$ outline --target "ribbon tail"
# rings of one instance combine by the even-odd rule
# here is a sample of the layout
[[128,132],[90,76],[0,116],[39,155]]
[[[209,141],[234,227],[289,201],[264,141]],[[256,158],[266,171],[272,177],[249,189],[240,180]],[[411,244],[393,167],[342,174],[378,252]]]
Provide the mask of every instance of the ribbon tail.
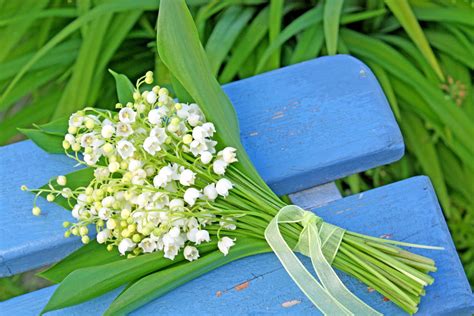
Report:
[[326,315],[353,315],[350,311],[341,304],[309,273],[290,248],[285,241],[282,236],[279,229],[278,222],[279,213],[272,220],[265,231],[265,237],[268,243],[275,253],[285,269],[293,280],[304,293],[321,312]]
[[333,297],[341,304],[349,310],[355,315],[367,315],[374,316],[383,315],[366,304],[346,288],[329,263],[323,253],[322,247],[317,225],[313,223],[306,228],[305,232],[308,236],[310,257],[313,265],[313,267],[317,274],[319,279],[324,287],[330,294]]

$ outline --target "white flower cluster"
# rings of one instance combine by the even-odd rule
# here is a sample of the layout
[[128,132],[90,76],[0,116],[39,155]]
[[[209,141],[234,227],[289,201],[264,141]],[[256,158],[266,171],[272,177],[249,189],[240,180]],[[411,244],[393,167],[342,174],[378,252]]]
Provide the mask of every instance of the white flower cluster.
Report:
[[[117,103],[118,113],[87,108],[70,116],[68,132],[63,141],[63,146],[69,156],[94,169],[94,178],[87,187],[57,190],[52,187],[49,200],[60,194],[74,201],[72,216],[76,219],[75,223],[65,223],[66,231],[65,236],[74,235],[81,236],[83,243],[89,242],[88,226],[94,224],[97,231],[97,243],[107,243],[109,251],[116,245],[121,254],[131,256],[163,250],[165,258],[174,259],[182,249],[185,259],[192,261],[200,257],[196,246],[210,241],[215,235],[220,250],[225,256],[234,244],[234,239],[220,236],[221,231],[236,230],[236,219],[231,215],[223,215],[216,206],[219,200],[224,202],[234,184],[224,176],[229,165],[237,161],[236,150],[228,146],[217,153],[216,142],[213,138],[216,131],[213,123],[205,121],[205,117],[198,105],[178,103],[170,97],[167,89],[154,86],[150,91],[140,91],[140,85],[153,83],[153,73],[149,72],[139,80],[133,97],[135,101],[123,105]],[[66,185],[66,179],[61,177],[57,182],[61,186]]]

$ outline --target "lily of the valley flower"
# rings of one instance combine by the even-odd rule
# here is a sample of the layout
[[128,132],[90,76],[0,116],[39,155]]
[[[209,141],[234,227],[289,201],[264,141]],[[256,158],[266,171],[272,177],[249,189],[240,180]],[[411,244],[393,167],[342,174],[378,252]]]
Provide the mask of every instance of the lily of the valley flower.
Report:
[[218,241],[218,246],[219,250],[224,254],[225,257],[228,254],[229,250],[235,243],[234,244],[235,239],[232,239],[228,237],[223,237],[222,239]]

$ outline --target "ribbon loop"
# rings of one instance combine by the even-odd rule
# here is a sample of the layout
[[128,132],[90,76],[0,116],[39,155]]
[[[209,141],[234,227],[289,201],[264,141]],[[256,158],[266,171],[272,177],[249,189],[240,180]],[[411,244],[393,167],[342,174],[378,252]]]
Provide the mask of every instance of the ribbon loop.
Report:
[[[360,300],[347,289],[332,268],[331,264],[337,253],[344,234],[344,230],[336,226],[326,223],[319,217],[313,213],[302,209],[294,205],[290,205],[282,208],[268,225],[265,231],[265,238],[292,279],[320,311],[326,315],[382,315]],[[310,257],[315,271],[320,281],[319,283],[309,271],[305,268],[288,245],[281,234],[279,228],[279,223],[296,223],[300,222],[303,227],[300,233],[298,242],[294,250]]]

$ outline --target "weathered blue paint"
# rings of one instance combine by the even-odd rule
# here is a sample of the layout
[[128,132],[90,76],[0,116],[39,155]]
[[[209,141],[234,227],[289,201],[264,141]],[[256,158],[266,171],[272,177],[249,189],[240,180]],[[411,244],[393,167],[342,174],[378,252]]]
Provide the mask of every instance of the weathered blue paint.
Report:
[[[385,235],[403,241],[443,246],[445,251],[414,250],[414,252],[427,255],[436,260],[439,270],[433,274],[436,280],[434,284],[427,288],[427,293],[420,305],[419,315],[471,315],[474,310],[474,299],[453,244],[430,181],[427,177],[417,177],[335,201],[313,210],[330,222],[355,231],[377,236]],[[244,259],[222,267],[187,284],[148,304],[136,311],[132,315],[148,315],[152,314],[169,315],[212,315],[229,314],[250,315],[271,314],[320,315],[317,311],[294,284],[283,269],[273,253]],[[0,303],[0,314],[9,315],[37,315],[55,288],[51,287]],[[366,286],[352,278],[340,273],[342,280],[358,296],[373,307],[387,315],[403,315],[402,311],[390,302],[385,302],[379,293],[368,291]],[[50,313],[47,315],[100,315],[120,291],[115,291],[92,301],[70,308]],[[294,300],[302,302],[288,308],[282,307],[282,303]],[[248,288],[237,291],[234,287],[249,280]]]
[[[385,98],[374,76],[366,66],[354,58],[342,55],[333,57],[325,57],[288,67],[230,84],[224,87],[236,108],[239,118],[243,143],[261,175],[274,190],[281,194],[295,192],[373,167],[395,161],[402,156],[404,148],[402,137]],[[35,188],[45,183],[53,176],[72,171],[73,161],[59,155],[47,155],[29,141],[16,144],[0,148],[0,174],[6,175],[0,178],[0,276],[10,275],[55,262],[80,245],[76,238],[64,239],[60,222],[69,219],[69,214],[58,207],[41,200],[39,205],[45,212],[39,219],[30,215],[32,195],[18,190],[22,183]]]

